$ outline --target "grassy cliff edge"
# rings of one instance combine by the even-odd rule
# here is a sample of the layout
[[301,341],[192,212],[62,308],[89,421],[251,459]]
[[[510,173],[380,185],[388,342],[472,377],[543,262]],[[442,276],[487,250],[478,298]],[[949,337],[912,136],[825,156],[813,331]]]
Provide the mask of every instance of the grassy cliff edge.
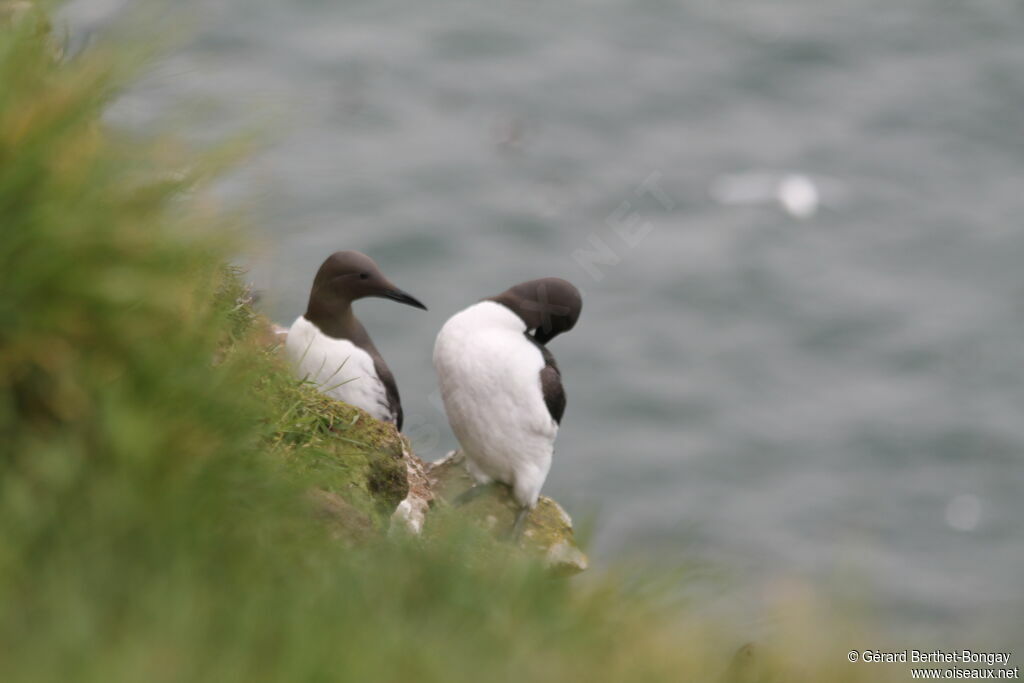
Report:
[[[102,125],[102,114],[138,66],[131,50],[100,43],[72,58],[63,57],[50,39],[48,18],[29,4],[0,2],[0,411],[0,680],[8,681],[461,681],[841,681],[905,679],[903,670],[857,668],[844,661],[849,646],[809,618],[752,651],[739,640],[639,580],[589,571],[586,581],[555,579],[544,565],[464,518],[500,521],[508,511],[499,494],[466,514],[436,501],[423,535],[386,534],[392,510],[409,495],[408,455],[394,430],[295,381],[266,342],[237,273],[226,266],[239,240],[236,222],[203,193],[220,160],[197,156],[175,141],[134,139]],[[465,484],[452,461],[424,471],[441,500]],[[549,514],[537,523],[565,524],[545,502]]]

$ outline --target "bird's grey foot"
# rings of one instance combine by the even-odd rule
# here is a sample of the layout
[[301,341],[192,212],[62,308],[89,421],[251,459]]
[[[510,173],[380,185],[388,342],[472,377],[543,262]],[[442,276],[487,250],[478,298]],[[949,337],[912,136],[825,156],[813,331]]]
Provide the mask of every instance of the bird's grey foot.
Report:
[[528,507],[522,507],[519,511],[508,535],[507,540],[514,542],[518,542],[523,534],[529,515],[532,509]]

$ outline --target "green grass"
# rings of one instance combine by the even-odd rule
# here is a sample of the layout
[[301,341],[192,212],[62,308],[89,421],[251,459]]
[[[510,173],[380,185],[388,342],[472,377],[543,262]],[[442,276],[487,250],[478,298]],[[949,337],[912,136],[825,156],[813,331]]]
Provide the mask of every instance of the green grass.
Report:
[[341,543],[312,515],[307,492],[314,485],[340,494],[380,526],[389,495],[387,468],[363,478],[374,454],[394,447],[375,427],[357,424],[356,413],[295,382],[253,336],[254,318],[236,273],[225,266],[238,242],[238,222],[215,208],[202,191],[219,160],[196,157],[169,140],[132,140],[101,125],[100,116],[134,70],[131,51],[102,45],[72,59],[58,58],[42,16],[28,13],[0,31],[0,680],[101,682],[218,681],[540,681],[883,680],[883,668],[857,669],[842,661],[849,644],[825,636],[816,618],[791,620],[809,626],[766,645],[756,667],[727,670],[731,654],[741,643],[636,581],[593,572],[583,581],[554,580],[539,565],[443,516],[426,539],[377,537],[362,544]]

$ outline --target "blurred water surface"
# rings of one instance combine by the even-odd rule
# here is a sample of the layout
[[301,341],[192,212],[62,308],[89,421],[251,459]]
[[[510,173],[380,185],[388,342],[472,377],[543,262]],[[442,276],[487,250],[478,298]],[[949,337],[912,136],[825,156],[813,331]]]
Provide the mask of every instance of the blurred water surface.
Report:
[[[877,0],[592,1],[473,3],[204,0],[161,14],[168,29],[184,24],[186,38],[112,112],[114,121],[144,129],[171,124],[198,141],[247,129],[272,131],[272,142],[224,186],[225,195],[243,200],[266,232],[251,270],[272,314],[285,323],[302,311],[313,272],[328,252],[352,248],[371,253],[394,280],[430,305],[429,314],[372,300],[357,307],[399,380],[410,432],[423,456],[435,459],[454,445],[438,403],[430,358],[434,334],[448,315],[521,279],[560,274],[586,291],[579,328],[551,344],[564,372],[570,402],[546,491],[580,516],[599,511],[594,550],[598,559],[710,562],[759,597],[781,577],[811,581],[911,632],[955,634],[974,629],[1022,633],[1024,563],[1024,227],[1024,6],[1009,1]],[[746,172],[805,174],[820,188],[822,204],[815,214],[799,219],[776,203],[722,204],[709,192],[723,176]],[[132,6],[116,0],[76,0],[63,10],[75,41],[83,42]]]

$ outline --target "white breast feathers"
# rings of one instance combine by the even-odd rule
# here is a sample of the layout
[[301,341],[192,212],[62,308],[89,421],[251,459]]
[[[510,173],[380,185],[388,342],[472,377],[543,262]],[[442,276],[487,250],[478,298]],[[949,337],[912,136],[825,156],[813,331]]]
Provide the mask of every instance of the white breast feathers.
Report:
[[448,320],[436,338],[434,361],[449,422],[467,458],[470,472],[481,482],[496,480],[510,485],[518,502],[525,507],[534,506],[549,469],[558,427],[545,405],[539,374],[545,363],[541,352],[525,335],[525,324],[516,314],[501,304],[486,301],[471,306]]
[[290,328],[286,344],[286,353],[298,378],[313,382],[322,393],[332,398],[359,407],[378,419],[392,422],[397,418],[390,407],[385,387],[377,375],[373,359],[367,352],[345,339],[335,339],[324,334],[311,322],[301,315]]

